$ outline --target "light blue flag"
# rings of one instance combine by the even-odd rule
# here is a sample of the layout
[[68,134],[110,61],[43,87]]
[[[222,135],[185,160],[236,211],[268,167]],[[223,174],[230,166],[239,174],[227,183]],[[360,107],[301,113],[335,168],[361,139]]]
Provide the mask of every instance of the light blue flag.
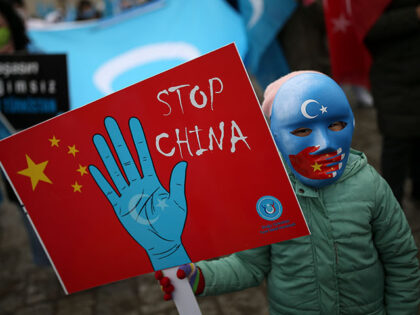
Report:
[[255,75],[262,88],[264,88],[271,82],[290,71],[288,64],[285,58],[280,45],[276,39],[278,33],[298,6],[295,0],[239,0],[239,9],[246,24],[249,47],[248,53],[246,59],[246,65],[250,72]]
[[36,46],[46,53],[66,53],[68,57],[70,100],[71,108],[77,108],[130,85],[233,42],[237,45],[239,54],[244,58],[247,51],[247,40],[245,27],[240,16],[223,0],[168,0],[150,2],[150,6],[146,5],[111,18],[99,21],[59,23],[55,26],[43,27],[30,26],[29,31],[30,36]]

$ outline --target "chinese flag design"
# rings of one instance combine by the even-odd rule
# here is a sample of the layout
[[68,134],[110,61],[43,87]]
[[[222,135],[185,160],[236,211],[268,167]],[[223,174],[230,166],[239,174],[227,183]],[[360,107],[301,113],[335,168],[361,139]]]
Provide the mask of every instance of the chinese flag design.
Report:
[[363,42],[364,37],[391,0],[324,0],[324,12],[328,38],[331,65],[333,78],[338,82],[365,86],[369,88],[369,72],[371,64],[371,58],[369,53]]
[[338,163],[344,159],[344,154],[341,154],[342,151],[341,148],[334,152],[329,153],[317,154],[311,154],[318,150],[319,146],[313,146],[304,149],[296,155],[289,155],[290,162],[295,170],[300,174],[305,177],[312,179],[326,179],[331,178],[336,176],[336,171],[340,169],[342,166],[342,164]]
[[[87,165],[79,162],[79,151],[76,147],[76,144],[68,145],[60,144],[61,139],[57,138],[53,134],[51,138],[45,139],[40,146],[46,151],[45,158],[41,159],[42,161],[36,161],[32,160],[30,152],[25,154],[26,161],[25,168],[17,172],[18,174],[27,177],[28,185],[30,184],[34,192],[34,194],[38,186],[37,192],[42,189],[49,189],[48,186],[44,187],[45,183],[52,185],[62,186],[65,191],[66,188],[74,191],[75,192],[82,193],[82,188],[83,176],[88,174],[87,169]],[[21,157],[22,163],[25,159]],[[66,165],[66,167],[61,166]],[[52,177],[54,181],[51,180]]]

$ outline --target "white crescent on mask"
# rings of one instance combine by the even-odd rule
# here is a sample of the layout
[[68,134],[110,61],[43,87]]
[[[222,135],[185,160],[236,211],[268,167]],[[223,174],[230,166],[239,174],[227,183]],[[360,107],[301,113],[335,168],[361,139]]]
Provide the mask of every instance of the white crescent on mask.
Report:
[[95,85],[100,91],[106,95],[114,92],[112,85],[113,81],[119,76],[133,68],[137,67],[160,60],[180,59],[183,60],[188,61],[201,55],[200,51],[194,46],[188,43],[182,42],[164,42],[162,43],[152,44],[135,48],[120,55],[115,57],[99,67],[94,74],[93,79]]
[[320,103],[315,100],[311,99],[309,99],[302,103],[301,107],[301,111],[303,116],[308,119],[313,119],[317,117],[319,115],[312,116],[308,114],[306,109],[307,107],[310,103],[314,103],[318,104]]

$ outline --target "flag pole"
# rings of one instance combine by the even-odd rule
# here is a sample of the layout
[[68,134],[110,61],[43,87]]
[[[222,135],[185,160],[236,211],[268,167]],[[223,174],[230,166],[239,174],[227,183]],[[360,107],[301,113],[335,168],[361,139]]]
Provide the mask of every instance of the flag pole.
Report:
[[172,284],[176,288],[172,293],[172,298],[175,304],[180,315],[200,315],[202,314],[197,302],[196,298],[189,283],[188,278],[183,279],[179,279],[176,274],[178,267],[172,267],[163,271],[164,275],[170,279]]

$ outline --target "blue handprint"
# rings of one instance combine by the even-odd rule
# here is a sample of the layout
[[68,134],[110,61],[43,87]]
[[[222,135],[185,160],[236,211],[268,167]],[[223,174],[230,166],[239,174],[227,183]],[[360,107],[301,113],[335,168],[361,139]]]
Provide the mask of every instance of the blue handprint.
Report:
[[165,190],[157,177],[140,121],[136,118],[131,118],[129,122],[132,138],[136,148],[143,176],[139,172],[116,121],[111,116],[104,119],[107,132],[126,176],[126,180],[103,136],[98,134],[94,135],[93,142],[117,190],[117,193],[96,166],[90,165],[89,170],[97,184],[112,206],[120,222],[128,232],[146,251],[155,271],[191,262],[183,246],[181,239],[187,213],[187,207],[185,193],[186,162],[180,162],[173,168],[170,181],[169,192]]

